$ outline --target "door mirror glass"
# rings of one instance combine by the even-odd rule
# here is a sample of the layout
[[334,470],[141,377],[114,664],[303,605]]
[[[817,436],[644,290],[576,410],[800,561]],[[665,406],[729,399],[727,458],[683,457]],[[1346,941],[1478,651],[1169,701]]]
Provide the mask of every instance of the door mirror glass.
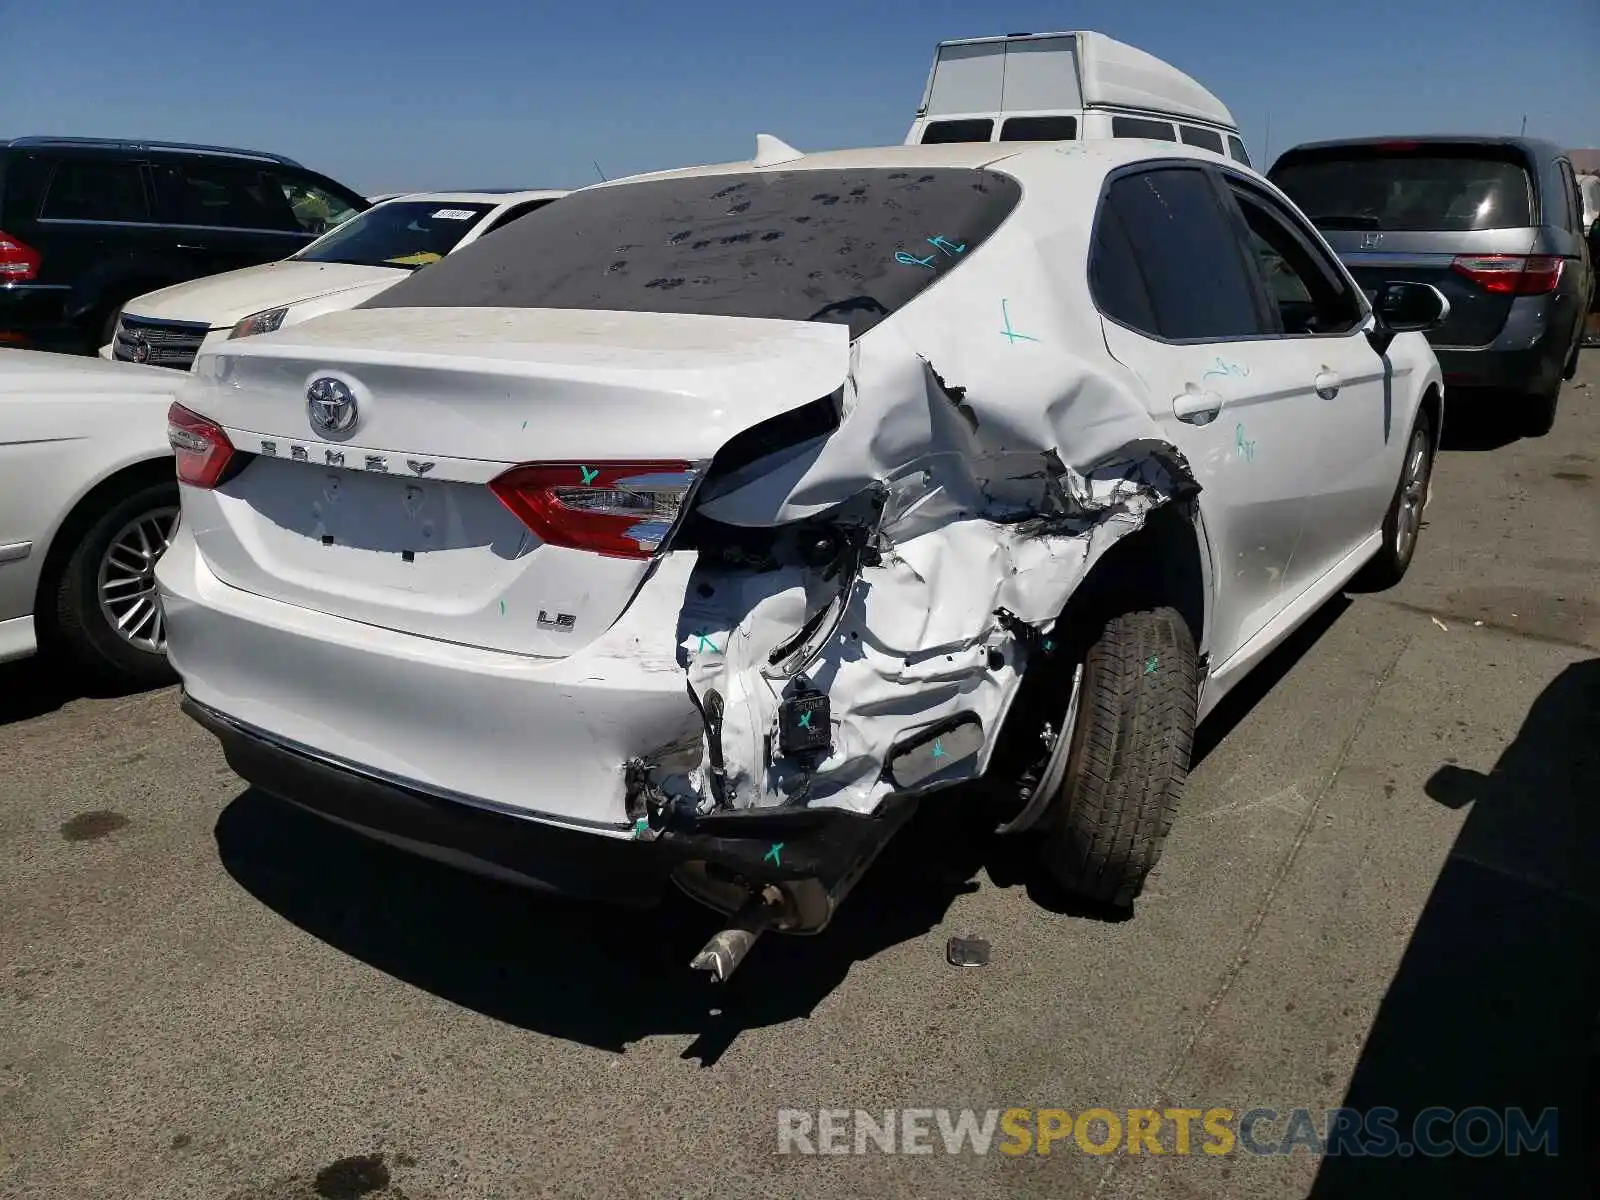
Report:
[[1392,333],[1411,332],[1426,332],[1441,326],[1450,312],[1449,302],[1437,288],[1431,285],[1413,282],[1388,282],[1380,288],[1376,297],[1375,308],[1387,329]]

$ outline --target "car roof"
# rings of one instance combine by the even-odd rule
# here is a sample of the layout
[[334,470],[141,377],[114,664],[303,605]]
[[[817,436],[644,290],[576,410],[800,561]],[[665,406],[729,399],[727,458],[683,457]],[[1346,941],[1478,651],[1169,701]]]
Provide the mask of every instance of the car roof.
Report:
[[1544,139],[1521,136],[1454,134],[1450,135],[1395,135],[1323,140],[1297,144],[1279,156],[1279,161],[1294,153],[1334,149],[1375,147],[1393,143],[1415,143],[1421,145],[1457,146],[1486,145],[1517,149],[1536,161],[1548,161],[1565,155],[1566,151],[1554,142]]
[[1172,142],[1125,138],[1056,142],[994,142],[902,145],[822,151],[760,165],[751,160],[694,166],[625,177],[580,189],[587,190],[651,181],[721,175],[801,170],[838,170],[995,167],[1003,163],[1008,174],[1026,174],[1032,162],[1050,162],[1064,154],[1093,164],[1098,175],[1125,164],[1150,159],[1191,159],[1215,164],[1221,162],[1255,176],[1256,172],[1235,161],[1203,149]]
[[565,190],[543,189],[488,191],[430,191],[397,193],[386,196],[382,203],[386,204],[398,201],[424,201],[428,202],[477,203],[496,205],[512,204],[530,200],[561,198],[567,194]]

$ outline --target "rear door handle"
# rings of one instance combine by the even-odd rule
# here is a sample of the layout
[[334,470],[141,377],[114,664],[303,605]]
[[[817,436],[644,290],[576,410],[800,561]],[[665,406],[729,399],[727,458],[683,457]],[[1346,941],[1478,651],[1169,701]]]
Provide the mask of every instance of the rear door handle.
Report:
[[1174,416],[1181,421],[1199,426],[1207,425],[1218,416],[1223,406],[1223,399],[1217,394],[1207,390],[1194,389],[1191,384],[1186,390],[1173,398],[1172,404]]
[[1339,375],[1324,366],[1314,378],[1314,387],[1318,396],[1325,400],[1331,400],[1337,395],[1342,385],[1342,381]]

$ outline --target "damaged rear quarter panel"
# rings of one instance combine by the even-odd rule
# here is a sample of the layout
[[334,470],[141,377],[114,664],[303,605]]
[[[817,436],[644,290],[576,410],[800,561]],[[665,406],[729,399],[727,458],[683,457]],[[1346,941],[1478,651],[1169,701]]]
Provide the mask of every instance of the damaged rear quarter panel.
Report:
[[[1187,463],[1162,434],[1144,398],[1107,354],[1085,278],[1088,231],[1071,225],[1071,212],[1092,212],[1093,194],[1075,208],[1068,201],[1086,182],[1065,176],[1066,156],[1025,179],[1029,195],[980,251],[912,303],[853,342],[838,428],[727,487],[708,480],[697,514],[769,551],[761,564],[702,549],[679,621],[679,651],[695,696],[722,704],[716,743],[727,782],[714,797],[706,776],[713,749],[708,732],[700,767],[668,788],[692,795],[702,811],[799,803],[871,813],[895,789],[887,765],[916,738],[980,722],[983,735],[925,739],[915,776],[920,791],[980,774],[1038,639],[1107,548],[1142,526],[1151,509],[1197,490]],[[832,742],[825,758],[810,765],[779,754],[780,706],[804,685],[828,697]],[[834,529],[853,547],[831,573],[802,553],[818,530]],[[799,650],[773,658],[801,634]],[[1053,184],[1062,187],[1062,203],[1049,201]]]

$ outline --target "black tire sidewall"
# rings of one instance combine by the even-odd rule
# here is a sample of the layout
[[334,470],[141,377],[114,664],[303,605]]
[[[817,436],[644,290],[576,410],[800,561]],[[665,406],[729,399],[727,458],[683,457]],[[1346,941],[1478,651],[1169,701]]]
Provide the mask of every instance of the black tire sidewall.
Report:
[[179,505],[176,482],[136,484],[102,509],[83,532],[65,560],[56,583],[52,633],[60,650],[82,667],[100,677],[141,686],[168,683],[175,677],[165,655],[143,650],[125,641],[108,623],[99,605],[99,568],[113,537],[140,514]]

